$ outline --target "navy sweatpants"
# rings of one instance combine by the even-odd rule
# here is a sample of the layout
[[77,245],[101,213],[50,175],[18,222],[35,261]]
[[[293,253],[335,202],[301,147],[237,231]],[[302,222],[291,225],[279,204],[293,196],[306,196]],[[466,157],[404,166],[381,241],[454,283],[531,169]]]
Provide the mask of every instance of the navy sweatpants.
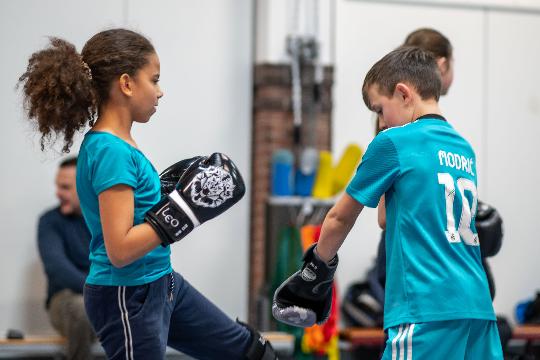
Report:
[[85,305],[88,316],[109,359],[142,359],[147,360],[164,359],[167,345],[197,359],[243,359],[251,340],[251,335],[248,329],[232,320],[188,283],[180,274],[174,272],[151,283],[139,286],[106,286],[86,284],[84,290]]

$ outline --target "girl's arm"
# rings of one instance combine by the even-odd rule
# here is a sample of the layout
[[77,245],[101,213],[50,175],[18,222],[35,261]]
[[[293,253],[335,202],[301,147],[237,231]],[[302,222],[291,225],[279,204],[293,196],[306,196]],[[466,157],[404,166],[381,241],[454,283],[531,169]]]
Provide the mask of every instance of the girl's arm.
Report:
[[133,226],[134,212],[134,198],[133,189],[126,185],[116,185],[99,194],[99,207],[105,246],[109,259],[114,266],[119,268],[128,265],[146,254],[161,244],[160,239],[151,226],[145,223]]

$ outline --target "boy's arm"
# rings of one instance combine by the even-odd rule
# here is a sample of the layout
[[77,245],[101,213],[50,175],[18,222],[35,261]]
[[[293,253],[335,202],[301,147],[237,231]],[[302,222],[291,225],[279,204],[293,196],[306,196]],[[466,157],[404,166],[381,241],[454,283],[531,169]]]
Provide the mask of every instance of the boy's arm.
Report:
[[349,194],[345,193],[331,209],[326,216],[322,225],[320,238],[317,244],[316,251],[320,258],[328,263],[334,257],[344,241],[364,207],[361,203],[352,198]]
[[325,322],[330,314],[332,299],[333,278],[338,264],[337,252],[354,224],[356,219],[363,208],[362,204],[353,199],[350,195],[344,194],[326,216],[322,226],[320,238],[316,246],[312,245],[305,253],[303,259],[304,263],[301,269],[292,275],[275,290],[272,311],[274,317],[279,321],[294,326],[307,327]]
[[399,161],[396,148],[388,136],[381,134],[371,143],[365,153],[353,179],[347,188],[345,193],[327,215],[323,223],[319,241],[308,249],[304,255],[302,268],[291,276],[277,288],[274,294],[272,311],[274,318],[281,322],[295,326],[306,327],[325,322],[329,315],[332,301],[333,278],[339,262],[337,252],[347,236],[364,206],[376,207],[381,197],[392,185],[394,180],[400,173]]
[[378,214],[378,221],[379,227],[383,230],[385,230],[386,226],[386,211],[385,200],[385,196],[383,195],[380,200],[379,204],[377,208]]

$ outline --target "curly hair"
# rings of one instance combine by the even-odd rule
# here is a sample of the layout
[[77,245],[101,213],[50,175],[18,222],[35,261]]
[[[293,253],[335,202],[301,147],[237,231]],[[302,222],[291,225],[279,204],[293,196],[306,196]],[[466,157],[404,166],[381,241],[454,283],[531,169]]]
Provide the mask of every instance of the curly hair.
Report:
[[107,103],[112,82],[123,74],[133,75],[148,62],[148,55],[156,52],[148,39],[138,33],[124,29],[112,29],[98,33],[88,40],[80,55],[73,44],[53,36],[48,47],[31,55],[26,71],[19,79],[18,85],[23,85],[24,109],[29,119],[35,122],[41,135],[40,145],[43,152],[46,143],[54,141],[53,135],[63,136],[64,144],[62,151],[68,153],[73,141],[75,133],[84,129],[87,124],[92,126],[101,106]]
[[53,133],[64,135],[64,143],[63,151],[68,152],[72,144],[75,131],[82,129],[88,121],[92,120],[96,112],[96,102],[90,79],[84,70],[84,66],[81,58],[73,45],[61,39],[51,38],[49,47],[35,53],[31,56],[25,73],[19,79],[19,84],[24,83],[24,107],[29,119],[35,120],[39,131],[42,135],[41,140],[41,149],[44,150],[46,140],[50,139]]

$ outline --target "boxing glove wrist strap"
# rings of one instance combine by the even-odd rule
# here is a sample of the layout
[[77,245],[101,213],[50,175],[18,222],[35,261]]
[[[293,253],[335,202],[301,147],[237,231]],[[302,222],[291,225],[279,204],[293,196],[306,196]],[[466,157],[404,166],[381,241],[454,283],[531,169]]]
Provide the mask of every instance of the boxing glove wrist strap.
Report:
[[177,191],[174,191],[169,194],[169,196],[180,209],[182,210],[192,223],[194,228],[200,225],[200,222],[193,212],[192,210],[182,197],[181,197]]

